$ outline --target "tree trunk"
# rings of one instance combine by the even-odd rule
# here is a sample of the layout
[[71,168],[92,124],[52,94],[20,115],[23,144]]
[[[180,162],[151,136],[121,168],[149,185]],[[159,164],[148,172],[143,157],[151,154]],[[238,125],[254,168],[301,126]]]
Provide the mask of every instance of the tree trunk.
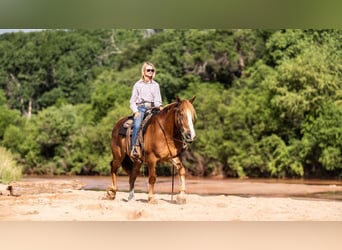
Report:
[[29,99],[28,109],[27,118],[30,119],[32,115],[32,98]]

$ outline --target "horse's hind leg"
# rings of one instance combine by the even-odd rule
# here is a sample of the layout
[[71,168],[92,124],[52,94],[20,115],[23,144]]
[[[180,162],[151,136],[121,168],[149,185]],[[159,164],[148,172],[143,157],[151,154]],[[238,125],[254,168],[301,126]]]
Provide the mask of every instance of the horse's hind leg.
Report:
[[132,171],[130,172],[129,181],[130,188],[128,200],[129,201],[133,199],[134,199],[134,187],[136,179],[139,174],[140,166],[141,168],[141,163],[137,161],[135,161],[134,164]]
[[111,165],[111,169],[112,185],[107,188],[107,198],[113,200],[114,200],[116,195],[117,189],[117,180],[116,176],[117,174],[117,170],[121,164],[120,161],[114,160],[112,160],[110,164]]

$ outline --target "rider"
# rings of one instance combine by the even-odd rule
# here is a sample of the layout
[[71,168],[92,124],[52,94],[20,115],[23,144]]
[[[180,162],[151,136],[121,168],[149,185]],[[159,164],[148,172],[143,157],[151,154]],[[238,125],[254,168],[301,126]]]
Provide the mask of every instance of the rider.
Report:
[[162,110],[162,100],[159,85],[154,79],[156,72],[155,68],[153,64],[149,62],[145,62],[142,66],[141,73],[141,79],[134,84],[130,100],[130,107],[134,114],[133,128],[131,148],[130,156],[133,158],[139,158],[140,154],[139,147],[137,140],[139,131],[146,111],[147,110],[153,107],[159,107],[160,110]]

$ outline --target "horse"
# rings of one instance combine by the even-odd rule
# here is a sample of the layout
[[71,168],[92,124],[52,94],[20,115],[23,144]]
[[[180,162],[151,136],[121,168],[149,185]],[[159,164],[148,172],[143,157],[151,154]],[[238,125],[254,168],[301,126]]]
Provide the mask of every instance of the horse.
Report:
[[196,114],[193,104],[195,96],[188,100],[182,100],[177,96],[176,101],[165,106],[162,110],[157,113],[152,115],[147,124],[143,134],[143,146],[141,156],[139,160],[130,159],[127,137],[119,133],[119,130],[128,119],[128,117],[121,117],[112,130],[111,148],[113,160],[110,162],[111,170],[112,185],[107,188],[107,198],[114,200],[117,192],[117,169],[121,166],[129,176],[129,192],[128,201],[134,199],[134,183],[140,171],[142,164],[146,164],[148,168],[148,202],[153,204],[158,203],[154,197],[154,187],[156,180],[156,165],[160,162],[169,162],[177,169],[179,180],[179,193],[177,196],[177,203],[186,203],[185,186],[185,169],[180,157],[180,155],[185,149],[186,143],[191,143],[196,137],[194,126]]

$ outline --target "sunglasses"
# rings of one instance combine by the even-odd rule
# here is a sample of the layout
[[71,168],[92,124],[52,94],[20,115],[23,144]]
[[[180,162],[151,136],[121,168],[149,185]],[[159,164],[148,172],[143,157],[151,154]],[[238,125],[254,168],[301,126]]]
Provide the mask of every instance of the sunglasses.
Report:
[[146,69],[146,72],[154,72],[156,70],[152,69]]

